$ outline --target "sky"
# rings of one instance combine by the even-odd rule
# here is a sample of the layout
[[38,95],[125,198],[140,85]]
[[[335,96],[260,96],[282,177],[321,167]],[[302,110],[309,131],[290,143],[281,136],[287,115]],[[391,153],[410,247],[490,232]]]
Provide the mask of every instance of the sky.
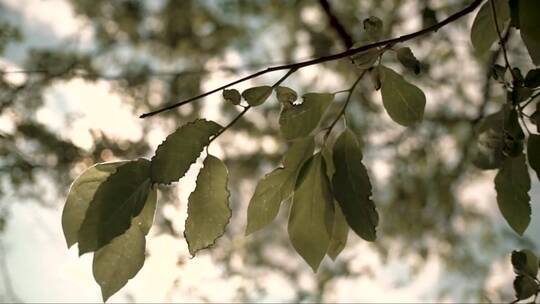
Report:
[[[100,291],[92,276],[91,255],[78,256],[76,246],[67,250],[60,222],[62,202],[48,209],[33,200],[13,202],[7,229],[0,239],[1,248],[5,253],[7,270],[14,293],[23,302],[101,302]],[[234,300],[236,287],[250,285],[250,281],[238,275],[224,279],[224,268],[205,252],[191,260],[184,240],[151,231],[147,239],[148,257],[142,270],[127,286],[111,298],[110,302],[184,302],[205,300],[222,302]],[[130,107],[123,103],[120,96],[114,93],[107,82],[100,81],[89,83],[82,80],[71,81],[53,86],[47,93],[45,107],[36,114],[38,120],[54,127],[61,135],[72,139],[77,146],[87,149],[93,145],[90,130],[101,130],[113,138],[136,140],[142,136],[142,129]],[[332,302],[362,301],[399,302],[431,301],[441,286],[454,284],[457,292],[465,282],[456,282],[446,276],[441,261],[435,256],[429,258],[421,271],[414,275],[397,256],[391,256],[388,264],[384,264],[374,250],[362,242],[355,242],[353,246],[348,246],[342,254],[353,259],[353,269],[360,270],[370,264],[376,271],[372,277],[365,276],[337,279],[332,284],[326,300]],[[80,31],[84,24],[75,17],[68,4],[62,0],[0,0],[10,10],[2,15],[22,25],[26,38],[24,44],[10,47],[5,58],[0,59],[0,66],[17,69],[27,48],[33,46],[57,46],[69,39],[77,39],[83,47],[91,45],[92,33],[87,30]],[[466,201],[472,201],[494,221],[503,224],[502,219],[493,205],[495,198],[491,173],[487,173],[485,177],[461,189],[459,195]],[[270,291],[261,301],[291,301],[295,294],[286,278],[270,270],[259,278]],[[507,259],[495,263],[487,284],[488,289],[511,288],[512,272]],[[194,180],[200,165],[191,168],[186,177],[181,180],[177,188],[180,201],[186,202],[195,185]],[[182,227],[186,217],[185,204],[164,207],[165,216],[173,220]],[[526,234],[537,240],[540,233],[539,207],[533,203],[533,220]],[[230,79],[225,74],[215,73],[204,82],[203,88],[211,88]],[[167,134],[167,130],[155,129],[147,137],[154,148]],[[316,288],[314,279],[307,270],[300,280],[308,291]],[[222,119],[214,106],[209,102],[204,110],[209,119]],[[77,118],[72,128],[64,129],[65,113],[74,114]],[[227,57],[227,63],[241,63],[241,58],[232,52]],[[533,177],[533,191],[530,197],[540,197],[538,182]],[[64,200],[66,194],[51,192],[49,200]],[[9,130],[10,122],[0,116],[0,130]],[[264,149],[277,149],[276,144],[270,140],[262,144]],[[375,169],[375,175],[384,176],[384,164]],[[221,148],[214,148],[213,153],[218,156],[228,152]],[[304,263],[298,255],[296,260],[287,263]],[[235,262],[239,268],[243,268],[241,259]],[[184,264],[177,266],[179,258],[185,260]],[[223,62],[209,62],[208,65],[219,65]],[[275,258],[287,255],[278,251]],[[15,81],[23,75],[13,75]],[[308,11],[306,18],[313,18]]]

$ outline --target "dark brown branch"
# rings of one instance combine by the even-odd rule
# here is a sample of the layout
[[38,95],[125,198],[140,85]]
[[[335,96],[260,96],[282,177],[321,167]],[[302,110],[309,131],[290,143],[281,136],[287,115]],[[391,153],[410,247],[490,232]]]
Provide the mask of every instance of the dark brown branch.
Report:
[[482,2],[482,0],[474,0],[473,2],[463,9],[451,15],[437,24],[415,32],[395,38],[385,40],[351,49],[338,53],[300,62],[271,67],[254,73],[229,83],[207,92],[148,113],[142,114],[139,118],[143,118],[155,115],[162,112],[173,109],[207,96],[239,83],[252,79],[271,72],[283,70],[300,69],[309,66],[345,58],[364,51],[383,46],[388,46],[407,41],[432,32],[435,32],[446,25],[453,22],[475,10]]
[[328,18],[330,26],[336,31],[345,47],[348,48],[352,47],[354,42],[351,36],[336,16],[332,11],[331,6],[328,0],[319,0],[319,3]]

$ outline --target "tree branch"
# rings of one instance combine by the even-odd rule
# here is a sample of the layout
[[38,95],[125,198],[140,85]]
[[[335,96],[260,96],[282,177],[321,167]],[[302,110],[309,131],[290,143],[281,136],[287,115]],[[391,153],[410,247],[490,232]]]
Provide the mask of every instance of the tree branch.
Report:
[[[250,108],[251,110],[251,105],[249,105],[244,107],[243,111],[238,114],[233,120],[219,131],[215,136],[211,138],[207,146],[208,146],[216,139],[222,134],[226,131],[237,122],[240,118],[245,115]],[[272,87],[273,88],[277,87],[298,69],[291,69],[275,83]]]
[[363,70],[356,80],[353,84],[347,91],[348,92],[346,100],[343,106],[338,114],[328,128],[324,136],[324,141],[326,141],[332,130],[339,120],[345,113],[347,107],[352,97],[354,90],[360,81],[366,73],[369,70]]
[[514,81],[516,81],[517,77],[510,64],[505,45],[506,40],[504,38],[501,32],[500,26],[498,23],[497,18],[497,14],[494,2],[493,0],[489,0],[492,12],[493,20],[495,27],[499,40],[499,41],[505,62],[506,67],[510,72]]
[[252,79],[271,72],[283,70],[298,69],[313,65],[336,60],[343,58],[349,57],[358,53],[382,46],[388,46],[407,41],[432,32],[435,32],[446,25],[453,22],[470,13],[476,9],[481,4],[483,0],[474,0],[465,8],[453,14],[436,24],[416,32],[390,39],[381,41],[351,49],[338,53],[300,62],[271,67],[254,73],[224,85],[196,96],[156,110],[141,115],[140,118],[152,116],[162,112],[170,110],[207,96],[239,83]]
[[352,47],[354,42],[351,36],[336,16],[332,11],[331,6],[328,0],[319,0],[319,3],[328,18],[330,26],[336,31],[345,47],[348,48]]

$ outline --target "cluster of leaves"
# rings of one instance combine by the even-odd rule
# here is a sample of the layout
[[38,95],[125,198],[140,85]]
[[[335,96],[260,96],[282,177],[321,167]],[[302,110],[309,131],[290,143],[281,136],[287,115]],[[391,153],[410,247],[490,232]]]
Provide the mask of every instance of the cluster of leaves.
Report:
[[527,299],[534,296],[533,304],[535,301],[537,296],[540,291],[540,282],[537,277],[538,273],[539,265],[538,259],[532,251],[526,249],[519,251],[513,251],[511,257],[511,262],[513,266],[516,277],[513,284],[514,286],[516,301]]
[[[535,100],[540,95],[540,69],[530,69],[524,78],[520,69],[516,67],[512,68],[507,61],[504,66],[496,64],[493,68],[493,77],[507,90],[507,98],[506,102],[499,111],[485,117],[477,127],[477,138],[473,163],[478,167],[485,170],[499,169],[495,179],[498,206],[503,216],[514,231],[522,236],[531,221],[531,212],[529,192],[531,185],[527,162],[540,178],[540,135],[534,133],[540,133],[540,103]],[[519,29],[523,41],[526,45],[533,63],[539,66],[540,62],[540,16],[535,1],[500,1],[488,1],[480,9],[474,21],[471,31],[471,41],[477,52],[482,53],[489,49],[496,41],[500,40],[497,28],[510,25],[508,30]],[[529,117],[532,124],[536,126],[536,130],[531,131],[526,128],[528,135],[526,139],[522,126],[528,128],[524,117]],[[536,110],[530,115],[525,114],[525,108],[530,105],[534,106]]]
[[[410,48],[388,44],[358,53],[350,58],[359,71],[359,79],[348,91],[347,102],[328,129],[318,127],[337,93],[305,93],[299,103],[297,91],[280,85],[295,69],[274,85],[249,88],[241,93],[234,89],[223,89],[223,99],[244,109],[239,118],[249,109],[264,104],[274,92],[281,106],[279,121],[281,135],[289,145],[281,166],[268,174],[258,183],[248,208],[246,235],[261,230],[275,219],[282,204],[291,201],[287,232],[293,247],[315,272],[326,254],[334,260],[345,247],[349,228],[366,241],[375,241],[379,217],[372,199],[372,187],[367,170],[362,161],[362,147],[354,131],[346,127],[332,145],[327,138],[335,124],[344,114],[356,84],[368,72],[375,90],[381,92],[383,106],[391,120],[405,127],[413,126],[423,119],[426,101],[425,93],[394,70],[382,64],[383,55],[391,50],[404,68],[416,74],[420,73],[420,64]],[[123,286],[140,270],[144,262],[145,236],[151,227],[157,200],[157,185],[168,185],[182,178],[208,145],[238,119],[223,127],[212,121],[197,119],[178,128],[158,147],[153,158],[122,162],[98,164],[84,172],[73,182],[64,211],[62,221],[68,247],[78,242],[80,254],[94,252],[94,277],[101,287],[104,301]],[[525,138],[519,119],[526,115],[523,111],[537,97],[539,69],[530,70],[524,78],[519,71],[507,66],[495,66],[495,76],[508,90],[508,101],[500,111],[485,118],[478,127],[478,144],[475,164],[484,169],[499,169],[495,182],[498,203],[502,214],[517,233],[523,234],[530,220],[529,196],[530,180],[523,151]],[[229,205],[228,170],[222,161],[207,152],[194,189],[188,200],[188,215],[185,226],[185,236],[191,255],[212,245],[224,232],[231,216]],[[510,23],[519,29],[534,63],[538,65],[538,18],[531,1],[500,1],[488,1],[480,10],[473,25],[471,38],[476,49],[480,52],[487,50],[501,37],[496,25]],[[374,16],[364,20],[365,38],[352,48],[382,40],[383,22]],[[530,133],[527,139],[529,165],[538,172],[540,136]],[[529,117],[537,127],[540,115],[538,110]],[[321,144],[316,140],[317,134],[325,129],[326,134]],[[507,82],[507,74],[513,79]]]
[[[223,99],[246,110],[263,104],[274,91],[282,109],[279,119],[281,134],[289,144],[282,166],[267,174],[258,184],[248,207],[247,235],[259,230],[274,220],[283,202],[291,200],[288,229],[289,237],[294,248],[316,272],[325,254],[335,259],[345,246],[349,228],[366,241],[374,241],[379,220],[375,205],[371,199],[372,189],[367,170],[362,162],[362,148],[353,130],[346,129],[339,135],[333,147],[326,140],[315,154],[315,138],[320,122],[334,99],[336,93],[305,93],[301,103],[297,103],[298,95],[293,89],[278,85],[284,78],[273,86],[260,86],[247,89],[241,93],[234,89],[223,90]],[[208,145],[227,128],[212,121],[198,119],[180,127],[158,147],[152,160],[140,159],[134,161],[98,164],[82,173],[72,185],[63,214],[63,225],[68,247],[78,242],[80,254],[94,251],[94,277],[101,287],[104,300],[124,286],[141,268],[144,260],[144,237],[152,223],[156,202],[156,184],[168,185],[182,178]],[[210,246],[223,234],[231,216],[227,186],[228,172],[222,161],[208,153],[197,179],[197,186],[188,201],[188,216],[185,226],[185,237],[191,254]],[[422,119],[425,105],[425,97],[422,91],[391,69],[380,64],[380,59],[385,50],[376,49],[375,56],[379,63],[374,67],[375,60],[360,64],[366,56],[371,58],[373,51],[350,58],[361,71],[358,81],[368,71],[372,74],[376,91],[380,89],[384,106],[392,120],[409,127]],[[409,48],[396,49],[397,58],[407,67],[418,73],[419,64]],[[378,41],[382,32],[382,22],[374,16],[364,22],[365,28],[372,41]],[[347,91],[350,97],[354,87]]]

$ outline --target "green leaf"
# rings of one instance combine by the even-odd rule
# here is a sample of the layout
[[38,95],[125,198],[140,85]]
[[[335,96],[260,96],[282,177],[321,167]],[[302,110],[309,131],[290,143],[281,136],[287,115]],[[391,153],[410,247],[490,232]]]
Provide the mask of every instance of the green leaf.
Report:
[[422,28],[425,28],[430,27],[438,23],[438,20],[436,15],[436,11],[431,8],[427,5],[426,4],[422,10]]
[[380,66],[382,88],[381,86],[381,92],[384,106],[387,112],[394,121],[406,127],[414,125],[423,119],[424,111],[426,102],[426,98],[422,90],[407,81],[400,75],[391,69],[384,66]]
[[93,259],[93,274],[96,281],[100,286],[104,302],[119,290],[132,278],[137,274],[144,264],[145,256],[145,237],[139,226],[132,224],[130,228],[123,234],[115,238],[108,244],[96,252]]
[[282,202],[289,198],[293,193],[299,171],[306,160],[312,156],[314,148],[314,141],[312,136],[294,141],[285,155],[283,166],[274,170],[259,181],[254,194],[249,203],[247,214],[247,219],[246,236],[263,228],[275,219],[278,213]]
[[504,107],[505,114],[505,118],[503,126],[505,131],[506,135],[511,137],[514,139],[521,140],[525,138],[525,135],[519,123],[518,117],[519,117],[518,111],[514,108],[510,109],[506,107]]
[[257,106],[263,104],[271,94],[272,92],[272,87],[270,86],[259,86],[257,87],[253,87],[246,90],[242,92],[242,96],[247,102],[250,106]]
[[298,179],[291,209],[288,226],[288,233],[292,244],[295,249],[311,267],[315,273],[327,251],[333,231],[334,211],[333,204],[333,200],[328,179],[326,173],[326,168],[324,160],[319,152],[304,164]]
[[234,89],[224,89],[222,95],[223,93],[223,98],[227,101],[235,105],[239,105],[241,100],[241,96],[238,90]]
[[513,283],[514,288],[516,296],[516,298],[521,300],[526,299],[532,296],[538,292],[539,287],[535,280],[533,278],[526,276],[519,275],[515,279]]
[[522,153],[520,156],[513,158],[507,158],[503,163],[501,168],[495,178],[495,187],[497,194],[497,200],[499,208],[503,216],[508,223],[519,235],[523,234],[530,222],[531,212],[529,192],[531,185],[529,174],[525,161],[525,157]]
[[513,157],[520,156],[523,152],[523,140],[525,136],[522,130],[518,120],[518,113],[516,109],[509,109],[508,107],[504,107],[505,117],[503,125],[504,129],[504,141],[503,152],[506,156]]
[[139,215],[132,219],[132,225],[134,224],[138,226],[145,235],[148,234],[153,224],[156,209],[157,205],[157,189],[151,189],[144,204],[143,210],[141,211]]
[[501,110],[482,119],[475,130],[476,140],[473,152],[473,157],[472,162],[477,167],[485,170],[499,168],[506,157],[503,153],[504,141],[504,133],[503,129],[504,115],[504,110]]
[[381,51],[377,48],[373,48],[368,50],[355,54],[350,57],[356,67],[363,70],[371,68],[374,65],[378,58],[381,53]]
[[[338,204],[335,200],[333,201],[334,211],[335,209],[333,228],[332,234],[327,254],[334,261],[344,248],[345,248],[347,240],[349,229],[348,225],[341,209]],[[330,182],[335,172],[335,167],[333,161],[332,152],[325,146],[320,150],[326,165],[326,172]]]
[[538,0],[520,0],[519,5],[519,12],[520,32],[522,39],[528,50],[530,56],[532,60],[535,65],[540,65],[540,11],[538,8]]
[[112,174],[98,187],[86,213],[86,216],[79,231],[79,251],[81,255],[87,252],[94,251],[109,243],[112,239],[122,234],[129,228],[132,218],[140,214],[144,206],[150,191],[150,161],[143,159],[128,162],[118,167],[116,172]]
[[335,210],[333,229],[332,235],[328,249],[327,254],[331,259],[335,261],[337,257],[342,251],[345,247],[347,242],[349,227],[341,209],[338,204],[334,204]]
[[516,27],[514,28],[518,29],[520,28],[519,13],[519,4],[520,0],[509,0],[509,4],[511,20],[511,26]]
[[529,88],[535,88],[540,86],[540,69],[531,69],[533,70],[529,70],[524,80],[524,85]]
[[338,138],[334,146],[333,158],[336,170],[332,180],[334,195],[339,204],[348,223],[352,230],[362,238],[368,241],[374,241],[376,238],[376,229],[379,219],[374,203],[371,199],[372,193],[372,188],[366,168],[362,163],[362,152],[357,139],[353,132],[347,128]]
[[519,251],[513,251],[511,257],[511,261],[514,268],[515,273],[519,275],[528,275],[533,277],[537,277],[539,265],[538,263],[538,259],[532,251],[526,249]]
[[280,128],[282,133],[287,140],[291,140],[308,136],[318,125],[323,115],[334,98],[334,94],[326,93],[308,93],[303,96],[303,103],[288,108],[284,106],[279,119]]
[[185,236],[190,254],[194,256],[196,252],[202,249],[207,248],[214,244],[215,240],[223,235],[232,213],[229,207],[229,192],[227,188],[228,178],[228,173],[226,167],[221,160],[209,154],[203,163],[203,167],[198,174],[196,188],[190,195],[188,199],[188,215],[185,225]]
[[282,104],[287,105],[291,105],[296,101],[298,97],[296,92],[290,88],[281,86],[277,86],[279,87],[276,87],[276,94],[278,101]]
[[62,226],[68,248],[70,247],[78,241],[78,234],[86,214],[89,205],[99,185],[105,181],[111,174],[115,172],[118,167],[126,162],[113,162],[111,163],[103,163],[97,164],[87,169],[75,179],[70,188],[63,211],[62,218]]
[[218,133],[222,127],[215,122],[202,119],[198,119],[182,126],[168,136],[163,143],[158,146],[156,153],[151,162],[151,172],[152,182],[156,183],[169,184],[178,180],[185,175],[192,163],[194,163],[204,148],[209,142],[210,138]]
[[406,68],[412,71],[416,74],[420,74],[420,63],[414,55],[412,51],[409,47],[404,47],[396,50],[396,55],[399,62]]
[[[490,49],[494,42],[498,40],[498,36],[495,25],[491,6],[488,0],[480,9],[474,20],[471,30],[471,41],[476,51],[480,54],[484,54]],[[494,0],[497,18],[497,23],[502,31],[510,17],[508,2],[507,0]]]
[[538,179],[540,180],[540,135],[532,134],[531,134],[528,139],[527,146],[527,156],[530,167],[535,171]]
[[[536,110],[533,114],[530,115],[530,119],[531,123],[532,123],[537,126],[537,132],[540,133],[540,110]],[[540,106],[540,103],[538,103],[539,104]]]
[[363,25],[367,35],[369,39],[375,42],[380,40],[382,38],[383,30],[383,24],[382,20],[377,17],[373,16],[371,16],[368,18],[363,20]]

